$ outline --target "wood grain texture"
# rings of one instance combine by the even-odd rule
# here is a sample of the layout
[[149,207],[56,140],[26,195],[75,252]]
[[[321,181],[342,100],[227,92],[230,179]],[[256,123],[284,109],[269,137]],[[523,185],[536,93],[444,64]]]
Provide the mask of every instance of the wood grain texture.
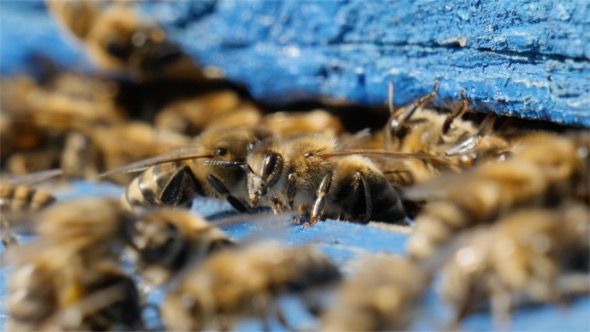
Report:
[[[383,105],[387,98],[387,82],[395,83],[395,104],[405,104],[430,91],[435,80],[441,83],[439,103],[457,99],[464,88],[475,109],[528,118],[541,119],[581,126],[590,127],[590,2],[586,0],[569,1],[547,0],[532,1],[520,0],[473,1],[467,0],[448,2],[422,0],[374,1],[177,1],[141,2],[140,9],[147,15],[155,17],[178,43],[202,65],[220,67],[229,79],[244,84],[256,98],[278,104],[324,97],[371,105]],[[0,36],[3,45],[15,38],[15,33],[6,38],[6,29],[1,29]],[[35,48],[22,42],[18,45],[20,49]],[[24,4],[18,10],[25,11]],[[2,73],[7,72],[1,64]]]

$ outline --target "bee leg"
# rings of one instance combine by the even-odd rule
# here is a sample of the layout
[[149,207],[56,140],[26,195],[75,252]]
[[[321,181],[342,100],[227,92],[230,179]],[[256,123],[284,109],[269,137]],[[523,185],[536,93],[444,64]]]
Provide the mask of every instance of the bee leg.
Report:
[[332,180],[332,173],[329,173],[324,176],[316,193],[316,199],[312,211],[310,219],[307,226],[311,226],[317,222],[317,221],[321,220],[324,214],[325,197],[330,188]]
[[294,198],[296,194],[296,182],[295,173],[290,173],[287,178],[287,186],[286,191],[288,202],[289,205],[292,210],[293,206]]
[[[192,204],[192,200],[202,192],[201,188],[190,169],[185,166],[178,172],[174,176],[169,182],[159,198],[163,204],[174,206],[189,206]],[[147,193],[144,197],[148,198]]]
[[304,205],[299,205],[297,208],[297,215],[293,217],[293,222],[296,224],[301,224],[303,219],[310,215],[307,209]]
[[278,322],[285,330],[290,331],[301,331],[302,329],[289,323],[287,319],[286,318],[284,311],[280,306],[277,306],[275,316]]
[[7,223],[4,219],[0,224],[0,235],[1,241],[4,247],[7,248],[13,245],[19,244],[18,243],[18,241],[14,235],[9,230],[10,226],[9,228],[8,222]]
[[224,197],[230,204],[233,208],[242,213],[251,213],[251,210],[236,198],[230,194],[228,189],[219,178],[214,175],[210,174],[207,176],[207,180],[216,191],[219,194]]
[[[422,97],[415,101],[410,109],[393,112],[392,103],[392,96],[390,96],[390,110],[391,114],[387,122],[387,125],[385,129],[385,143],[387,148],[391,147],[391,142],[394,137],[398,139],[406,135],[408,128],[407,121],[412,117],[416,110],[423,107],[434,99],[438,93],[439,87],[439,82],[435,81],[434,87],[432,92]],[[393,89],[391,84],[390,87],[390,95],[393,95]]]
[[478,294],[480,294],[479,288],[477,284],[473,282],[468,282],[465,286],[467,290],[464,294],[461,299],[457,304],[454,309],[454,313],[452,318],[449,322],[445,324],[443,330],[448,331],[456,331],[460,330],[460,324],[463,319],[473,311],[475,305],[478,298]]
[[587,273],[579,272],[577,273],[570,273],[563,275],[559,276],[556,283],[557,290],[560,297],[569,297],[575,295],[584,295],[590,293],[590,284],[588,281],[589,276]]
[[512,304],[512,298],[509,292],[498,278],[493,278],[489,284],[491,288],[491,294],[490,298],[492,311],[492,316],[493,316],[497,326],[502,330],[506,330],[510,323],[510,315]]
[[455,145],[449,148],[445,153],[445,155],[450,156],[454,156],[466,153],[472,151],[477,148],[477,147],[485,136],[490,133],[494,126],[495,121],[497,117],[494,113],[489,113],[481,123],[477,133],[474,135],[466,138]]
[[464,89],[462,89],[461,92],[462,103],[460,107],[455,110],[448,115],[443,125],[442,132],[444,134],[446,134],[450,128],[453,121],[455,119],[462,116],[468,109],[469,105]]

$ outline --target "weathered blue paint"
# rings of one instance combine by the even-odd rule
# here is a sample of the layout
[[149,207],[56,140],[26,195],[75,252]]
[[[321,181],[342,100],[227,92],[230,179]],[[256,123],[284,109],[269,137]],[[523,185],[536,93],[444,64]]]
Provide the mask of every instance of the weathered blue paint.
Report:
[[[463,87],[476,109],[521,117],[541,119],[590,127],[590,2],[583,0],[572,1],[542,0],[455,1],[451,3],[425,0],[373,1],[177,1],[141,2],[141,10],[159,21],[176,41],[201,64],[221,68],[229,79],[244,84],[255,97],[278,104],[321,96],[372,105],[383,105],[387,97],[387,82],[392,81],[396,86],[395,103],[404,104],[431,90],[434,80],[441,81],[440,100],[457,99]],[[78,63],[79,51],[59,39],[55,26],[48,20],[40,0],[23,2],[2,1],[0,40],[0,73],[7,74],[27,69],[27,56],[40,51],[64,63]]]
[[[256,97],[269,101],[282,102],[326,96],[375,105],[383,104],[387,97],[387,82],[392,81],[396,86],[395,102],[403,105],[430,91],[435,79],[441,82],[440,97],[456,99],[464,87],[476,107],[483,110],[487,108],[503,114],[590,126],[590,3],[583,1],[562,2],[556,1],[457,1],[451,4],[434,1],[275,1],[267,2],[245,1],[221,1],[213,5],[200,5],[194,20],[185,11],[177,10],[177,15],[156,15],[174,38],[201,63],[221,67],[230,79],[244,83]],[[146,12],[159,13],[150,7],[145,5]],[[191,6],[183,3],[175,6]]]

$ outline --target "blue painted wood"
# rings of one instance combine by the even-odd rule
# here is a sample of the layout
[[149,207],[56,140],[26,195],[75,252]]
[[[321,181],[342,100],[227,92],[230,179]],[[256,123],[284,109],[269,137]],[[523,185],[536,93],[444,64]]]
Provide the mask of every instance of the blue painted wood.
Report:
[[[280,103],[322,97],[339,98],[370,105],[383,105],[387,96],[387,82],[392,81],[396,86],[395,103],[404,104],[431,90],[435,79],[441,82],[441,99],[457,99],[463,87],[476,109],[521,117],[547,120],[590,127],[590,2],[586,0],[563,1],[555,0],[480,1],[460,0],[452,3],[426,0],[372,1],[188,1],[180,0],[141,3],[141,10],[159,21],[176,41],[201,64],[220,67],[229,79],[243,83],[255,97],[271,102]],[[57,37],[55,27],[48,19],[39,0],[23,2],[2,1],[0,40],[0,73],[5,74],[26,68],[26,55],[41,51],[65,63],[78,63],[79,50],[73,49]]]
[[326,96],[374,105],[383,104],[387,96],[387,82],[394,82],[396,89],[395,102],[405,104],[430,91],[435,79],[441,82],[441,98],[457,98],[463,87],[479,109],[488,107],[499,113],[590,126],[590,3],[586,1],[456,1],[452,2],[424,1],[283,1],[279,2],[223,1],[213,4],[174,3],[171,10],[160,12],[161,4],[149,8],[177,41],[202,64],[220,66],[230,79],[244,83],[256,97],[281,102]]

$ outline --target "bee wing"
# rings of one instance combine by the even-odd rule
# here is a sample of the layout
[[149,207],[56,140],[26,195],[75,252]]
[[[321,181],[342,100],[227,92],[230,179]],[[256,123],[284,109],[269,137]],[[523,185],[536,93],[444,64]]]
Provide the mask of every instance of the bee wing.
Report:
[[183,147],[157,156],[140,160],[119,168],[118,168],[99,174],[97,178],[103,178],[113,174],[138,172],[142,171],[152,166],[171,162],[203,158],[211,158],[214,156],[210,153],[204,152],[195,147]]
[[7,184],[22,185],[30,185],[48,180],[50,179],[64,174],[62,169],[51,169],[49,170],[41,171],[21,176],[2,179],[2,182]]
[[436,166],[447,168],[452,168],[453,164],[448,160],[435,155],[423,153],[408,153],[374,149],[351,149],[347,150],[341,150],[322,153],[318,154],[322,157],[326,159],[335,157],[339,157],[353,155],[360,155],[375,158],[398,159],[398,160],[413,159],[428,160]]
[[454,173],[442,174],[434,178],[419,184],[404,189],[404,196],[411,200],[432,200],[445,198],[448,194],[451,188],[457,187],[459,183],[464,182],[466,172],[460,174]]
[[357,132],[349,137],[347,137],[345,141],[339,143],[337,149],[340,150],[351,149],[355,147],[361,146],[371,140],[371,135],[370,128],[366,128]]

